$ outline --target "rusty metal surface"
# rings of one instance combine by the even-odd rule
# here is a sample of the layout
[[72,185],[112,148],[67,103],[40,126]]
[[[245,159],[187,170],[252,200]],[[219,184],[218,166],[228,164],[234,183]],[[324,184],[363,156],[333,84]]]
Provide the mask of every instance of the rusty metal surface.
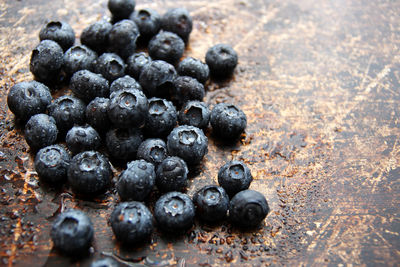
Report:
[[[39,29],[47,19],[60,19],[68,21],[79,36],[83,28],[107,14],[106,1],[84,0],[61,1],[31,0],[2,0],[0,4],[0,204],[0,266],[89,264],[93,259],[113,254],[122,262],[132,264],[193,266],[226,265],[326,265],[353,264],[365,266],[398,266],[400,262],[400,183],[400,87],[400,5],[398,1],[260,0],[138,1],[137,8],[150,7],[162,13],[169,7],[185,6],[194,17],[194,29],[185,55],[203,59],[207,48],[216,43],[231,43],[239,54],[239,65],[232,80],[210,83],[205,100],[211,104],[223,101],[237,103],[249,117],[246,136],[235,145],[220,144],[209,133],[209,152],[199,170],[190,181],[188,192],[191,196],[196,188],[215,181],[219,167],[227,160],[240,159],[248,163],[255,179],[250,188],[260,190],[268,200],[272,211],[258,231],[241,232],[227,224],[210,227],[197,223],[186,235],[175,237],[155,232],[150,242],[135,248],[122,248],[115,241],[107,221],[112,208],[119,200],[113,190],[93,201],[76,199],[68,188],[55,190],[40,184],[32,166],[32,156],[21,131],[5,104],[8,89],[17,82],[33,79],[28,66],[31,51],[38,42]],[[77,207],[87,212],[95,224],[95,237],[92,254],[83,260],[73,261],[60,255],[52,249],[49,233],[53,218],[65,207]]]

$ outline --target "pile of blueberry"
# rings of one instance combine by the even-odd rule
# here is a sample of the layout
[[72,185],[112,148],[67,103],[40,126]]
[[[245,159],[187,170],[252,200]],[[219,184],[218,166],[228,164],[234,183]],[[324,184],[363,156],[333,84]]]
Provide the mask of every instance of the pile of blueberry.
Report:
[[[155,222],[160,230],[170,232],[183,232],[192,227],[195,215],[202,221],[213,223],[229,218],[232,223],[240,227],[251,228],[260,224],[269,211],[267,201],[261,193],[248,189],[253,178],[248,167],[241,161],[231,161],[222,166],[218,174],[219,185],[208,185],[198,190],[192,199],[184,192],[190,167],[198,165],[207,152],[208,140],[203,131],[210,123],[214,135],[225,140],[237,140],[246,128],[246,114],[233,104],[219,103],[210,110],[202,100],[205,94],[205,85],[211,76],[220,78],[231,76],[238,62],[237,53],[227,44],[218,44],[208,49],[204,62],[191,57],[181,59],[192,29],[192,19],[185,8],[170,9],[162,16],[152,9],[134,10],[135,0],[109,0],[108,6],[113,16],[111,22],[104,20],[96,22],[84,29],[81,35],[81,45],[74,45],[75,33],[66,22],[53,21],[42,27],[39,36],[41,41],[32,52],[30,65],[35,81],[17,83],[10,89],[7,100],[9,108],[20,122],[25,123],[25,138],[32,151],[37,152],[33,163],[41,181],[55,185],[67,183],[78,196],[90,197],[104,193],[110,186],[113,174],[109,158],[118,163],[126,163],[126,167],[120,174],[115,186],[122,202],[115,207],[110,218],[111,226],[117,240],[125,244],[137,243],[151,236]],[[69,255],[79,254],[90,246],[94,233],[92,223],[86,214],[81,211],[72,209],[60,214],[53,224],[51,236],[55,247]],[[152,213],[143,202],[155,187],[163,194],[156,202]],[[53,99],[51,89],[63,82],[67,82],[70,90],[64,95]],[[135,51],[139,45],[146,46],[148,53]]]

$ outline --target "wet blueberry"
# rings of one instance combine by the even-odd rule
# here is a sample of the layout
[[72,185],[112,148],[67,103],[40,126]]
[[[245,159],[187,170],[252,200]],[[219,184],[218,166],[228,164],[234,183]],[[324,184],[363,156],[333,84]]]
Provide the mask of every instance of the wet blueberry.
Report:
[[67,75],[72,75],[76,72],[80,70],[93,70],[95,61],[97,59],[97,55],[94,51],[87,47],[83,45],[77,45],[70,48],[65,52],[63,60],[64,60],[63,66],[63,70],[65,71]]
[[244,132],[247,125],[247,119],[245,113],[239,108],[232,104],[220,103],[215,105],[211,112],[210,118],[210,122],[213,129],[213,133],[217,136],[223,139],[228,140],[234,140],[240,137],[240,135]]
[[223,188],[219,186],[213,185],[207,185],[200,189],[196,192],[193,198],[194,205],[196,206],[196,213],[199,219],[208,222],[217,222],[222,220],[226,217],[229,206],[229,198],[227,194]]
[[174,86],[171,92],[171,98],[174,103],[179,107],[188,101],[193,100],[197,100],[202,101],[205,95],[205,90],[203,85],[194,78],[187,76],[178,76],[173,82]]
[[156,173],[156,184],[158,189],[163,192],[176,191],[181,191],[186,185],[187,181],[188,169],[186,164],[184,160],[178,157],[167,157],[158,165]]
[[87,46],[95,51],[99,53],[104,52],[108,46],[108,37],[110,30],[111,32],[112,24],[105,20],[100,20],[90,25],[84,29],[80,37],[81,41],[82,44]]
[[109,47],[110,51],[115,53],[119,55],[120,57],[125,59],[134,53],[136,48],[136,41],[139,35],[139,29],[136,24],[132,20],[124,19],[114,24],[109,34]]
[[176,8],[168,10],[162,17],[161,20],[161,27],[163,30],[172,32],[177,34],[178,35],[186,42],[189,40],[189,36],[192,30],[193,24],[192,19],[188,11],[184,8]]
[[167,136],[176,125],[177,123],[177,112],[175,106],[170,101],[163,99],[154,97],[148,100],[149,106],[148,114],[146,120],[145,131],[148,136],[159,137],[163,137]]
[[99,74],[94,73],[88,70],[81,70],[74,73],[70,81],[70,87],[73,93],[79,98],[88,103],[97,97],[108,97],[110,92],[109,86],[109,82],[105,79]]
[[71,128],[68,132],[66,136],[66,143],[69,150],[74,154],[88,150],[96,150],[100,147],[101,139],[99,135],[95,129],[88,125],[83,126],[75,126]]
[[148,47],[148,52],[152,59],[163,60],[171,64],[176,64],[182,56],[185,48],[185,45],[182,39],[176,34],[171,32],[165,31],[161,31],[150,40]]
[[160,29],[161,25],[161,18],[157,11],[154,10],[149,8],[145,8],[138,11],[136,11],[131,15],[130,19],[134,21],[137,25],[139,27],[140,33],[140,37],[139,37],[141,42],[146,43],[155,35],[157,34]]
[[208,49],[205,59],[208,66],[210,70],[211,75],[216,77],[220,77],[224,78],[232,74],[238,62],[238,55],[230,45],[224,44],[218,44]]
[[178,120],[180,125],[189,125],[197,127],[201,129],[203,129],[207,128],[208,124],[209,124],[210,112],[207,105],[203,102],[197,101],[189,101],[184,105],[180,111],[178,116]]
[[177,71],[180,76],[189,76],[194,78],[198,80],[200,83],[205,84],[209,77],[209,69],[208,65],[197,59],[191,57],[187,57],[182,60],[179,64],[177,68]]
[[40,179],[45,182],[56,185],[59,185],[66,181],[67,176],[67,172],[71,158],[67,152],[62,146],[58,145],[52,145],[43,148],[39,150],[35,157],[34,163],[35,169]]
[[95,72],[100,74],[105,78],[111,82],[118,78],[123,77],[125,74],[125,64],[121,57],[114,53],[103,53],[96,61]]
[[25,126],[25,137],[26,141],[31,148],[35,150],[54,144],[57,139],[58,131],[54,118],[45,114],[36,114],[29,119]]
[[139,145],[137,153],[137,158],[139,159],[143,159],[154,164],[156,166],[162,162],[167,156],[167,149],[166,144],[162,139],[156,138],[150,138],[145,140]]
[[109,0],[108,3],[108,7],[113,16],[113,19],[117,21],[123,19],[128,19],[131,14],[134,10],[135,6],[136,5],[135,0]]
[[87,122],[89,124],[94,128],[100,133],[105,132],[110,128],[111,123],[108,117],[108,113],[107,112],[110,100],[107,98],[103,98],[97,97],[93,100],[87,105],[85,113]]
[[135,53],[128,58],[126,62],[127,66],[126,67],[126,71],[129,75],[138,80],[142,71],[142,70],[145,66],[151,62],[151,58],[147,54],[143,52],[138,52],[140,53]]
[[62,21],[52,21],[48,23],[40,30],[39,35],[40,40],[51,40],[56,42],[61,46],[64,51],[71,47],[74,44],[75,40],[75,35],[74,31],[71,26],[67,23]]
[[137,151],[139,146],[143,140],[143,136],[141,130],[136,128],[132,128],[126,129],[116,128],[118,129],[112,129],[107,132],[106,137],[106,144],[109,153],[113,158],[122,160],[127,161],[135,159]]
[[115,91],[126,89],[136,89],[142,91],[142,89],[139,83],[133,78],[128,75],[126,75],[113,81],[110,87],[110,93],[117,92]]
[[174,87],[173,82],[176,76],[176,72],[174,66],[164,61],[160,60],[155,60],[146,65],[143,69],[140,75],[139,82],[147,96],[151,97],[154,96],[164,98],[168,98],[170,94]]
[[218,179],[219,185],[223,187],[228,194],[228,195],[232,196],[241,191],[249,188],[251,182],[252,182],[253,178],[250,170],[243,162],[239,161],[230,161],[223,165],[220,169],[218,173]]

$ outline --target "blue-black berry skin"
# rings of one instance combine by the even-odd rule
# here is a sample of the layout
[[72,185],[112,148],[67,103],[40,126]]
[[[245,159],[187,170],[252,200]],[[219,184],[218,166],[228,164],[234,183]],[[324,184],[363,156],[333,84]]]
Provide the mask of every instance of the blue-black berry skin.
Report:
[[205,90],[203,85],[194,78],[187,76],[179,76],[173,82],[174,86],[171,94],[171,98],[174,103],[179,107],[188,101],[193,100],[197,100],[202,101],[205,94]]
[[227,194],[223,188],[219,186],[213,185],[207,185],[200,189],[194,194],[193,201],[196,208],[196,214],[199,219],[206,222],[213,223],[218,222],[226,218],[227,212],[229,208],[229,198]]
[[94,73],[88,70],[81,70],[74,73],[70,81],[70,87],[73,93],[79,98],[88,103],[97,97],[108,97],[110,92],[109,82],[99,74]]
[[68,170],[68,181],[74,192],[84,195],[93,195],[103,193],[108,187],[112,178],[112,174],[111,167],[107,158],[102,154],[96,151],[86,151],[78,154],[73,157],[70,163]]
[[177,156],[183,159],[187,164],[191,165],[195,165],[200,163],[207,151],[208,140],[201,129],[192,126],[185,125],[174,128],[168,136],[167,141],[167,145],[168,151],[170,155]]
[[144,160],[136,160],[128,163],[127,165],[127,169],[121,172],[116,186],[118,193],[122,200],[128,200],[143,201],[153,189],[155,182],[156,175],[155,172],[154,165]]
[[107,132],[106,137],[106,146],[110,155],[116,159],[127,161],[135,159],[138,149],[139,145],[143,142],[143,135],[140,129],[134,128],[129,128],[125,129],[119,128],[115,128],[117,129],[112,129]]
[[199,60],[192,57],[187,57],[182,60],[179,64],[177,68],[177,71],[180,76],[189,76],[194,78],[198,80],[200,83],[205,84],[206,82],[209,78],[209,69],[208,65]]
[[169,10],[162,16],[161,21],[161,28],[166,31],[169,31],[175,33],[179,36],[186,42],[190,39],[189,38],[193,25],[192,18],[189,13],[185,8],[175,8]]
[[83,126],[75,126],[71,128],[68,132],[66,136],[66,143],[69,150],[74,154],[85,151],[90,150],[96,150],[100,147],[101,143],[101,139],[97,131],[92,127],[88,125]]
[[90,25],[84,29],[80,37],[81,42],[84,46],[85,45],[98,53],[102,53],[103,52],[107,49],[108,45],[108,37],[110,30],[111,32],[112,25],[111,23],[105,20],[100,20]]
[[91,125],[94,128],[100,133],[106,132],[110,127],[111,123],[108,117],[108,113],[107,112],[110,101],[110,99],[108,98],[103,98],[97,97],[94,99],[87,105],[85,113],[87,123]]
[[264,195],[259,192],[252,190],[245,190],[238,193],[232,198],[230,202],[229,217],[231,222],[235,225],[244,228],[254,228],[258,226],[265,218],[269,212],[269,207]]
[[108,113],[110,121],[114,124],[115,127],[121,128],[142,127],[145,123],[146,118],[148,113],[148,104],[147,97],[143,93],[143,92],[136,89],[130,89],[126,90],[119,90],[110,95],[110,104],[108,108]]
[[136,24],[132,20],[124,19],[114,24],[109,34],[109,47],[110,51],[116,53],[120,56],[125,59],[134,53],[136,48],[136,41],[139,35],[139,29]]
[[223,165],[220,169],[218,173],[218,181],[219,185],[223,187],[228,194],[228,195],[232,196],[241,191],[248,189],[253,179],[251,172],[247,165],[240,161],[230,161]]
[[179,112],[178,119],[180,125],[189,125],[194,126],[201,129],[204,129],[208,127],[210,116],[210,111],[208,107],[204,102],[196,101],[188,101],[182,108]]
[[62,69],[64,53],[61,47],[55,42],[51,40],[42,40],[35,48],[32,52],[30,62],[30,70],[37,80],[44,83],[52,83],[56,82],[60,74],[61,69]]
[[177,123],[177,112],[175,107],[172,102],[165,99],[157,98],[156,97],[148,99],[149,106],[148,115],[146,120],[145,131],[148,136],[157,137],[163,137],[167,136],[176,125]]
[[140,33],[140,37],[139,37],[144,43],[148,42],[151,38],[159,32],[161,25],[161,18],[157,11],[154,10],[149,8],[145,8],[138,11],[136,11],[131,15],[130,19],[134,21],[137,25],[139,29]]
[[27,82],[22,82],[18,83],[11,87],[8,94],[7,99],[7,103],[9,108],[15,115],[21,121],[25,122],[33,115],[46,112],[47,106],[51,103],[52,97],[49,88],[45,85],[39,82],[35,81],[31,81]]
[[73,96],[65,95],[54,100],[48,107],[49,114],[56,120],[57,127],[60,133],[64,134],[71,128],[75,125],[81,125],[85,123],[85,114],[86,106],[84,102],[78,98]]
[[105,78],[111,82],[125,75],[125,64],[121,57],[118,55],[114,53],[103,53],[96,61],[95,72],[100,74]]
[[188,173],[188,168],[184,160],[178,157],[167,157],[158,165],[156,173],[156,184],[158,189],[162,192],[176,191],[180,191],[187,185]]
[[139,81],[146,95],[149,97],[156,96],[154,97],[169,98],[170,93],[173,89],[173,82],[177,74],[174,66],[164,61],[160,60],[155,60],[145,66],[142,71],[140,75]]
[[67,75],[71,76],[76,72],[80,70],[84,70],[84,69],[92,71],[94,67],[95,60],[97,59],[97,55],[94,51],[87,47],[83,45],[77,45],[70,48],[65,52],[64,56],[63,69]]
[[226,140],[234,140],[240,137],[241,134],[245,131],[247,124],[247,118],[244,112],[238,107],[232,104],[220,103],[215,105],[211,112],[210,117],[210,121],[213,131],[215,135]]
[[218,78],[224,78],[230,76],[233,72],[238,62],[238,56],[236,52],[230,45],[224,44],[218,44],[209,48],[206,54],[205,60],[210,70],[211,75]]
[[123,202],[116,206],[111,215],[110,221],[112,229],[117,240],[124,244],[136,244],[149,238],[152,233],[154,228],[153,221],[153,216],[150,211],[143,203],[135,201],[131,201],[129,202]]
[[142,89],[139,83],[133,78],[128,75],[126,75],[113,81],[110,87],[110,94],[119,90],[130,89],[136,89],[142,91]]
[[34,163],[35,169],[38,174],[39,178],[43,181],[50,184],[59,185],[65,182],[67,177],[67,172],[71,158],[69,154],[62,146],[58,145],[52,145],[43,148],[39,150],[35,157]]
[[52,21],[48,23],[40,30],[39,35],[40,40],[51,40],[57,42],[62,48],[65,51],[73,45],[75,41],[75,35],[74,31],[71,26],[67,23],[62,21]]
[[132,12],[134,11],[136,3],[135,0],[109,0],[108,3],[108,8],[112,14],[114,20],[120,20],[129,18]]
[[88,251],[92,241],[94,234],[93,224],[88,216],[83,212],[79,210],[74,209],[70,209],[57,216],[52,226],[50,235],[54,245],[59,251],[70,256],[76,256],[81,255]]
[[34,150],[35,150],[54,144],[57,139],[58,131],[54,118],[45,114],[36,114],[29,119],[25,126],[25,138],[29,146]]
[[195,215],[195,208],[192,201],[189,196],[183,193],[177,192],[169,192],[160,197],[157,201],[154,208],[154,216],[156,220],[158,227],[165,231],[170,232],[180,232],[189,229],[193,224],[194,219]]
[[138,148],[137,154],[137,158],[139,159],[143,159],[147,161],[152,163],[154,166],[158,166],[167,156],[168,155],[166,143],[161,139],[157,138],[148,138],[141,143]]
[[163,60],[171,64],[176,64],[182,56],[184,51],[185,47],[184,41],[176,34],[171,32],[165,31],[161,31],[151,39],[148,45],[149,56],[150,55],[152,59]]
[[146,53],[142,52],[137,52],[139,53],[135,53],[128,58],[126,62],[127,66],[126,67],[126,73],[137,80],[138,80],[142,71],[142,70],[145,66],[151,62],[151,58]]

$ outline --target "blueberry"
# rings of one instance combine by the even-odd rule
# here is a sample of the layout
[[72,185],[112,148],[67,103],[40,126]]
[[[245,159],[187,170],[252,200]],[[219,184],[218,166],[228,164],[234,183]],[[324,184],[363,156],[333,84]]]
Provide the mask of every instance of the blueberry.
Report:
[[247,228],[253,228],[257,226],[262,222],[269,212],[269,207],[267,202],[264,196],[259,192],[252,190],[245,190],[238,193],[234,196],[230,202],[229,216],[232,223],[240,227]]
[[139,145],[137,153],[137,158],[139,159],[143,159],[151,163],[156,166],[162,162],[167,156],[167,149],[166,144],[162,139],[156,138],[150,138],[145,140]]
[[125,19],[129,18],[129,17],[134,10],[135,6],[135,0],[109,0],[108,3],[108,7],[113,16],[114,19],[117,20]]
[[108,37],[110,30],[111,32],[112,24],[105,20],[100,20],[90,25],[84,29],[80,37],[81,43],[99,53],[104,52],[108,46]]
[[109,47],[110,51],[116,53],[124,59],[128,57],[134,53],[136,48],[136,41],[139,35],[139,29],[136,24],[132,20],[124,19],[114,24],[109,34]]
[[72,91],[77,97],[81,99],[87,103],[91,101],[97,97],[108,97],[110,92],[109,82],[105,79],[99,74],[94,73],[88,70],[81,70],[74,73],[70,81],[70,87]]
[[154,97],[148,100],[149,106],[148,115],[146,120],[145,131],[148,136],[159,137],[163,137],[167,136],[176,125],[177,123],[177,112],[175,107],[171,102],[164,99]]
[[185,48],[185,45],[182,39],[176,34],[171,32],[165,31],[161,31],[151,39],[148,45],[148,52],[152,59],[164,60],[165,61],[172,64],[176,64],[182,56]]
[[172,32],[177,34],[178,35],[186,42],[189,40],[189,36],[192,30],[192,28],[193,24],[192,19],[189,13],[186,9],[182,8],[176,8],[168,10],[162,17],[161,20],[161,27],[163,30]]
[[188,177],[187,176],[189,171],[187,166],[184,160],[178,157],[167,157],[158,165],[156,173],[156,184],[158,189],[163,192],[175,191],[179,191],[183,189],[186,185]]
[[136,89],[142,91],[142,89],[139,83],[133,78],[128,75],[126,75],[113,81],[110,87],[110,93],[112,93],[119,90],[128,89]]
[[139,82],[148,97],[154,96],[164,98],[168,98],[173,88],[173,82],[176,76],[176,71],[174,67],[170,64],[164,61],[160,60],[155,60],[146,65],[143,69],[140,75]]
[[203,102],[197,101],[188,101],[182,108],[179,112],[178,119],[180,125],[189,125],[204,129],[208,127],[210,116],[210,110],[209,110],[207,105]]
[[108,188],[112,175],[111,167],[108,160],[105,156],[98,152],[94,151],[86,151],[78,154],[73,157],[70,163],[68,170],[68,181],[74,191],[77,193],[85,195],[93,195],[97,194],[102,193]]
[[169,192],[159,198],[155,204],[154,211],[154,216],[156,220],[158,225],[162,230],[175,233],[189,229],[192,225],[194,220],[195,212],[195,208],[189,196],[185,194],[178,192]]
[[30,70],[37,80],[41,82],[48,83],[52,83],[56,82],[59,77],[60,73],[63,63],[63,51],[61,47],[55,42],[50,40],[42,40],[39,44],[32,52],[30,62]]
[[70,48],[65,52],[63,60],[64,60],[63,70],[65,71],[67,75],[72,75],[76,72],[80,70],[93,70],[95,61],[97,59],[97,55],[94,51],[87,47],[83,45],[77,45]]
[[45,182],[53,184],[58,185],[66,181],[67,176],[67,172],[71,158],[67,152],[62,146],[58,145],[52,145],[43,148],[39,150],[35,157],[34,163],[35,169],[40,179]]
[[219,186],[213,185],[207,185],[200,189],[196,192],[193,198],[194,205],[196,206],[196,213],[199,218],[204,221],[212,223],[217,222],[222,220],[226,217],[229,206],[229,198],[227,194],[223,188]]
[[188,101],[193,100],[197,100],[202,101],[205,94],[205,90],[203,85],[194,78],[187,76],[178,76],[173,82],[174,86],[172,90],[171,99],[177,106],[181,106]]
[[84,252],[87,252],[91,244],[94,234],[93,224],[88,216],[83,212],[79,210],[71,209],[59,214],[53,223],[50,234],[55,248],[68,255],[73,256],[84,254]]
[[110,100],[110,104],[108,108],[108,114],[110,121],[115,125],[113,126],[121,128],[142,127],[144,124],[147,116],[148,110],[148,102],[146,96],[140,91],[136,89],[126,89],[124,90],[119,90],[111,94]]
[[85,114],[86,106],[84,102],[78,98],[72,96],[64,95],[54,100],[48,107],[49,114],[56,120],[57,127],[60,133],[64,134],[71,128],[76,124],[79,125],[85,123]]
[[202,130],[196,127],[184,125],[185,126],[179,126],[173,129],[173,130],[169,135],[167,139],[167,147],[170,154],[182,158],[186,163],[190,165],[194,165],[200,163],[202,159],[207,152],[208,139],[204,134]]
[[132,128],[124,129],[116,128],[118,129],[112,129],[107,132],[106,137],[106,145],[108,149],[109,153],[113,158],[122,160],[126,161],[134,159],[138,150],[139,146],[143,140],[143,136],[141,130],[136,128]]
[[54,144],[57,138],[58,131],[55,120],[50,116],[46,114],[36,114],[29,119],[25,126],[25,138],[28,144],[31,148],[35,150]]
[[135,201],[129,202],[123,202],[116,206],[111,215],[110,222],[111,220],[111,226],[117,240],[118,240],[124,244],[136,244],[144,240],[149,238],[153,231],[153,216],[150,211],[143,203]]
[[101,98],[97,97],[93,100],[87,105],[85,113],[87,122],[89,124],[99,132],[104,132],[108,130],[111,124],[110,120],[109,120],[107,112],[110,101],[110,99],[106,98]]
[[205,84],[206,82],[209,78],[209,69],[208,65],[197,59],[191,57],[187,57],[182,60],[179,64],[177,68],[177,71],[180,76],[189,76],[194,78],[197,79],[200,83]]
[[66,143],[69,150],[74,154],[88,150],[96,150],[100,147],[101,139],[99,135],[95,129],[88,125],[83,126],[75,126],[71,128],[68,132],[66,136]]
[[137,160],[127,163],[127,169],[121,172],[116,186],[118,193],[122,200],[130,200],[143,201],[152,190],[154,186],[156,176],[154,166],[152,163],[147,162],[144,160]]
[[130,19],[134,21],[137,25],[139,28],[141,41],[145,43],[147,42],[155,35],[159,32],[161,25],[161,18],[157,11],[154,10],[149,8],[145,8],[138,11],[136,11],[131,15]]
[[220,186],[222,186],[229,195],[232,196],[241,191],[249,188],[251,182],[252,182],[253,178],[250,170],[243,162],[239,161],[230,161],[223,165],[220,169],[218,173],[218,181]]
[[67,23],[62,21],[52,21],[48,23],[40,30],[39,36],[40,40],[51,40],[56,42],[61,46],[64,51],[71,47],[74,44],[75,40],[75,35],[74,31],[71,26]]
[[28,82],[22,82],[18,83],[11,87],[8,94],[7,99],[7,103],[9,108],[15,115],[19,119],[24,122],[28,120],[33,115],[41,113],[45,113],[47,106],[51,103],[52,97],[49,88],[43,84],[36,81],[30,81]]
[[128,74],[138,80],[142,71],[142,70],[145,66],[151,62],[151,59],[147,54],[143,52],[138,52],[140,53],[135,53],[128,58],[126,64],[127,64],[126,69],[127,74]]
[[211,112],[210,118],[210,122],[213,129],[213,133],[217,136],[229,141],[239,138],[244,131],[246,127],[247,123],[247,119],[245,113],[239,108],[232,104],[220,103],[215,105]]
[[221,77],[223,78],[231,75],[236,67],[238,60],[238,56],[231,46],[226,44],[218,44],[208,49],[205,59],[208,66],[210,70],[211,75],[217,77]]
[[95,261],[91,263],[90,267],[118,267],[120,266],[116,261],[111,258],[107,257],[107,258],[100,259]]
[[100,74],[105,78],[111,82],[118,78],[123,77],[125,74],[125,64],[121,57],[114,53],[105,53],[98,57],[98,58],[96,62],[95,71],[95,72]]

